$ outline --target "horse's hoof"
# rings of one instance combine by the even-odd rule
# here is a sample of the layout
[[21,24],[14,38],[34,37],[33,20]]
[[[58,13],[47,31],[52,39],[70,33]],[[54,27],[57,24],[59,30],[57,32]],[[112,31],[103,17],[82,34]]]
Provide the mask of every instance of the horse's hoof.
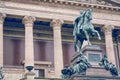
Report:
[[93,44],[88,44],[90,46]]
[[101,40],[101,38],[98,39]]
[[88,45],[92,45],[90,42]]

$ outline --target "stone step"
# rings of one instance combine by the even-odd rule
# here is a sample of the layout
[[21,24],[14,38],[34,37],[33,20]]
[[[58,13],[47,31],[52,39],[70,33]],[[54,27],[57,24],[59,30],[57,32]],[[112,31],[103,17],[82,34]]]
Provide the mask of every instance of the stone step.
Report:
[[61,80],[63,79],[53,78],[37,78],[34,80]]
[[89,75],[73,75],[70,80],[120,80],[120,76],[104,76],[106,75],[101,76]]

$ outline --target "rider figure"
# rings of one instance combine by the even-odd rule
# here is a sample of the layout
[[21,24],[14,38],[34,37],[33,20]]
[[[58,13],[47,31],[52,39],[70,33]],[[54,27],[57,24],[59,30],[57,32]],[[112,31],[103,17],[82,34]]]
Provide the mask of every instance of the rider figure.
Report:
[[[80,28],[83,24],[84,23],[84,19],[85,11],[81,10],[80,13],[80,15],[76,18],[74,22],[73,21],[74,28],[73,32],[74,40],[75,51],[78,51],[79,53],[79,49],[77,45],[76,47],[77,41],[77,36],[75,35],[80,35],[81,33],[80,32]],[[81,29],[82,29],[82,28],[81,27]]]
[[[87,40],[89,45],[91,45],[90,38],[89,40],[89,35],[94,35],[94,33],[96,33],[98,37],[99,40],[101,40],[101,38],[98,32],[98,31],[95,30],[93,25],[92,24],[91,19],[92,21],[92,11],[93,10],[89,9],[85,11],[81,10],[80,13],[80,15],[76,18],[73,25],[74,27],[73,33],[74,39],[74,44],[75,52],[81,52],[81,50],[84,40]],[[79,44],[81,45],[78,45],[78,40],[80,43]]]
[[[82,24],[84,24],[84,22],[83,21],[85,21],[86,13],[88,12],[89,13],[89,15],[91,15],[92,12],[92,9],[88,9],[86,12],[83,13],[83,17],[82,18],[84,18],[82,20],[83,20],[82,23],[80,23],[80,26],[78,25],[80,28],[81,31],[83,28]],[[90,19],[89,20],[92,20],[92,16],[90,16]],[[79,21],[79,22],[81,22]]]
[[77,26],[78,26],[78,32],[79,34],[81,29],[82,31],[82,26],[84,22],[85,13],[86,12],[81,10],[80,13],[80,19]]
[[74,36],[76,31],[78,35],[79,33],[80,35],[80,29],[83,29],[79,27],[83,26],[81,25],[83,24],[85,11],[81,10],[80,12],[80,16],[77,17],[74,22],[74,27],[73,34]]

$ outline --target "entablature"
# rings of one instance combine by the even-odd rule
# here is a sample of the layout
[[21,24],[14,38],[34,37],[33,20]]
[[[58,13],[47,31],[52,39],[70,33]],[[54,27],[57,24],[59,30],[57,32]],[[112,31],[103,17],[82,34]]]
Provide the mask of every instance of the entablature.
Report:
[[[24,3],[12,2],[9,1],[25,1],[23,0],[9,0],[7,1],[2,1],[2,3],[0,3],[0,12],[2,13],[6,13],[8,17],[9,16],[15,17],[20,16],[18,17],[23,18],[25,16],[33,16],[37,18],[37,20],[41,20],[46,21],[46,20],[50,22],[51,21],[54,19],[59,19],[64,20],[65,23],[71,23],[69,24],[73,23],[74,19],[79,15],[79,11],[83,9],[84,10],[88,8],[90,8],[90,6],[85,7],[83,6],[77,5],[79,6],[70,6],[70,4],[61,4],[53,2],[49,3],[42,0],[38,0],[42,2],[43,3],[39,3],[39,5],[25,3],[27,4]],[[107,24],[116,26],[120,26],[120,15],[119,11],[120,7],[113,7],[117,10],[109,10],[109,8],[106,9],[108,10],[100,9],[95,9],[93,6],[92,10],[93,8],[93,18],[92,23],[94,24],[103,25]],[[45,0],[48,1],[49,1],[49,0]],[[35,1],[37,0],[33,0]],[[51,0],[52,2],[53,0]],[[55,0],[53,1],[57,1]],[[60,0],[62,1],[64,0]],[[81,4],[83,4],[82,2]],[[58,1],[59,3],[59,0]],[[55,4],[57,5],[54,5]]]
[[[120,10],[119,6],[118,8],[117,5],[115,6],[111,5],[113,4],[111,3],[112,1],[113,2],[117,4],[119,4],[119,1],[118,3],[115,1],[109,0],[111,1],[111,2],[109,2],[108,0],[28,0],[30,1],[26,0],[1,0],[3,1],[16,2],[20,3],[35,4],[40,5],[42,2],[43,4],[48,3],[53,5],[57,4],[66,5],[75,6],[88,7],[100,9],[109,10]],[[0,5],[2,3],[1,1]]]

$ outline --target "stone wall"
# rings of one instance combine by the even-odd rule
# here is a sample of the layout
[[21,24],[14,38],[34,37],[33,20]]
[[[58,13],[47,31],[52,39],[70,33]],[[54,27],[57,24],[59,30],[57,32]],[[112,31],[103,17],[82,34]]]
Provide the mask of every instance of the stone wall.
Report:
[[23,76],[23,74],[17,73],[5,73],[5,80],[20,80]]
[[19,80],[24,77],[24,69],[16,68],[5,68],[3,69],[4,75],[4,79],[7,80]]

